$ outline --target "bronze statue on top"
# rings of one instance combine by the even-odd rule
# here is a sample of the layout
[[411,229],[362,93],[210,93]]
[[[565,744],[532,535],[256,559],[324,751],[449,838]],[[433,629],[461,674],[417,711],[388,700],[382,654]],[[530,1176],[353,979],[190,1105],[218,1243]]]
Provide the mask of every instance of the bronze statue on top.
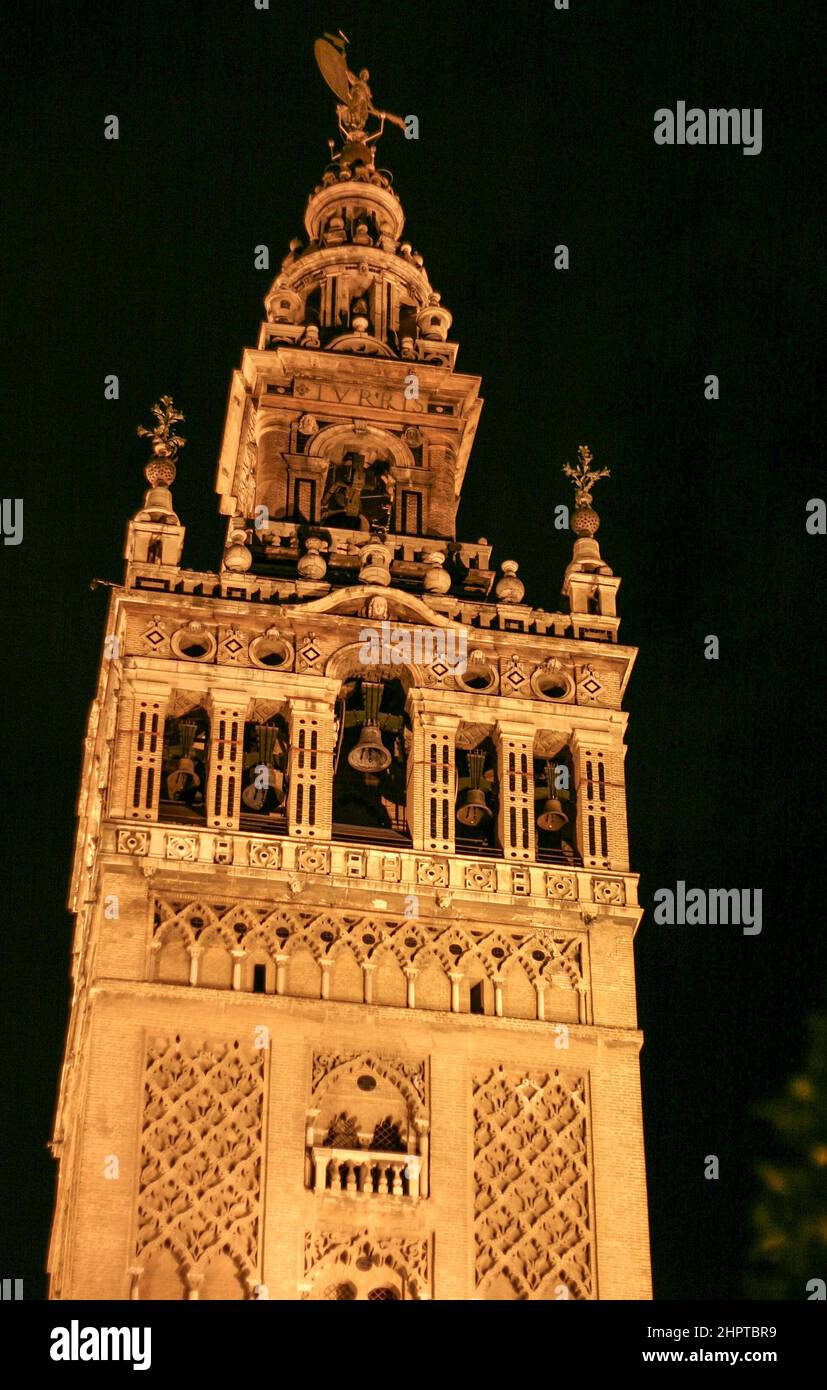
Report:
[[[345,51],[348,40],[340,32],[339,36],[326,35],[315,42],[314,51],[318,66],[327,83],[340,100],[337,110],[339,127],[346,143],[338,158],[344,163],[361,162],[372,165],[374,153],[371,147],[382,135],[387,119],[404,130],[405,122],[401,117],[377,108],[373,103],[371,91],[368,84],[369,74],[367,69],[360,69],[358,76],[351,71],[346,62]],[[368,135],[367,124],[371,115],[380,121],[379,128]]]

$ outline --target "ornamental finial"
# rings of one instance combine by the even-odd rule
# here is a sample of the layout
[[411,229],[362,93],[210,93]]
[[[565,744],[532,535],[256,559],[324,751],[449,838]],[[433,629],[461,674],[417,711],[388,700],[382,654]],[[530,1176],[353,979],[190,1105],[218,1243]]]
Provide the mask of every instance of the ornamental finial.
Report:
[[152,455],[144,470],[151,489],[160,486],[168,488],[176,476],[175,460],[179,449],[185,446],[186,440],[173,432],[173,426],[186,417],[174,407],[171,396],[164,395],[151,408],[157,424],[151,429],[139,424],[137,434],[152,441]]
[[171,396],[164,396],[150,408],[156,420],[155,428],[150,429],[142,425],[137,426],[138,435],[152,440],[153,456],[173,460],[179,449],[185,445],[185,439],[171,432],[173,426],[180,421],[184,421],[185,416],[174,407]]
[[600,519],[597,513],[591,506],[593,485],[601,478],[610,476],[610,469],[593,470],[590,466],[593,457],[588,446],[584,445],[578,447],[579,463],[574,469],[567,463],[563,468],[564,474],[572,479],[575,489],[575,508],[571,521],[571,529],[580,539],[593,537],[599,527]]
[[577,507],[589,507],[592,501],[592,489],[595,483],[602,478],[610,476],[610,469],[592,470],[590,467],[593,457],[588,446],[583,445],[578,447],[579,463],[574,469],[567,463],[563,469],[564,474],[572,479],[575,487],[575,501]]

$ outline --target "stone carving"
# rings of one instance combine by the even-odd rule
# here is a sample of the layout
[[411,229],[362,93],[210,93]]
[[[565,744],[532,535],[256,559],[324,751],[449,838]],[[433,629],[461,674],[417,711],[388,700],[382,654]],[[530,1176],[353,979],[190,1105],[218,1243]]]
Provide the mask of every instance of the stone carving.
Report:
[[448,860],[428,859],[416,859],[416,873],[417,883],[424,885],[433,886],[447,887],[449,882],[449,869]]
[[248,856],[249,864],[255,867],[276,869],[280,867],[281,853],[281,845],[270,840],[249,840]]
[[[430,1298],[431,1278],[430,1243],[427,1238],[382,1237],[374,1235],[367,1228],[352,1233],[335,1231],[307,1232],[305,1238],[303,1298],[311,1297],[317,1287],[321,1288],[341,1277],[353,1276],[361,1283],[358,1275],[370,1272],[378,1285],[383,1275],[391,1277],[397,1298],[419,1300]],[[350,1297],[354,1299],[358,1296],[354,1287]]]
[[603,683],[592,665],[584,665],[580,670],[577,687],[577,699],[579,704],[600,704],[604,691]]
[[148,1050],[145,1069],[136,1250],[136,1263],[144,1266],[154,1253],[170,1250],[190,1283],[218,1256],[229,1255],[250,1292],[257,1281],[261,1211],[262,1115],[266,1050],[242,1047],[239,1042],[191,1043],[178,1037],[157,1039]]
[[197,834],[166,834],[166,857],[172,860],[195,862],[199,856],[199,838]]
[[626,898],[625,893],[625,885],[623,880],[593,877],[592,882],[593,898],[595,902],[616,905],[625,905]]
[[511,654],[502,664],[502,674],[501,678],[503,693],[510,695],[527,695],[529,682],[524,665],[516,654]]
[[229,837],[216,837],[214,843],[214,862],[218,864],[231,864],[233,861],[233,838]]
[[496,869],[493,865],[474,864],[466,866],[464,878],[465,888],[479,891],[496,891],[497,886]]
[[523,867],[511,868],[511,892],[515,895],[529,895],[531,891],[531,880],[530,869]]
[[529,928],[504,932],[497,929],[465,927],[450,920],[428,925],[415,918],[378,913],[366,913],[301,909],[298,904],[253,903],[250,899],[213,905],[203,900],[170,900],[155,894],[153,939],[158,948],[173,942],[188,948],[197,946],[263,953],[276,964],[279,956],[290,959],[295,952],[308,949],[317,963],[336,959],[341,952],[351,953],[359,965],[381,964],[386,952],[391,954],[402,969],[422,969],[434,962],[446,976],[477,961],[490,981],[505,982],[505,1016],[508,1016],[508,970],[518,962],[533,986],[549,982],[554,975],[563,973],[574,990],[587,989],[583,934],[545,928]]
[[382,856],[381,865],[381,877],[383,881],[390,882],[395,882],[401,880],[401,857],[397,854],[386,854]]
[[154,614],[146,627],[141,633],[138,640],[139,650],[157,655],[169,655],[169,636],[165,626],[158,614]]
[[391,1082],[411,1103],[415,1111],[426,1108],[426,1070],[424,1061],[408,1061],[403,1058],[365,1051],[354,1051],[341,1052],[315,1052],[313,1057],[311,1086],[313,1098],[318,1099],[319,1094],[334,1074],[338,1080],[347,1075],[356,1075],[366,1071],[372,1071]]
[[555,1070],[527,1072],[499,1064],[474,1077],[473,1088],[475,1204],[475,1278],[481,1297],[525,1300],[561,1298],[589,1299],[595,1296],[588,1142],[588,1102],[586,1077]]
[[576,875],[563,873],[548,870],[545,874],[546,892],[547,896],[558,899],[575,900],[578,896]]
[[347,876],[352,877],[361,878],[365,877],[367,862],[367,852],[364,850],[349,850],[345,852],[345,872]]
[[315,633],[308,633],[302,642],[298,658],[298,666],[300,670],[314,669],[321,656],[321,652]]
[[150,834],[148,830],[119,829],[117,839],[117,849],[119,853],[138,855],[145,855],[149,852],[150,840]]
[[221,638],[218,649],[218,662],[224,664],[246,664],[247,648],[247,638],[241,629],[235,626],[231,626],[221,630]]
[[296,858],[296,866],[298,870],[304,872],[325,874],[330,872],[330,852],[327,847],[305,844],[299,846]]

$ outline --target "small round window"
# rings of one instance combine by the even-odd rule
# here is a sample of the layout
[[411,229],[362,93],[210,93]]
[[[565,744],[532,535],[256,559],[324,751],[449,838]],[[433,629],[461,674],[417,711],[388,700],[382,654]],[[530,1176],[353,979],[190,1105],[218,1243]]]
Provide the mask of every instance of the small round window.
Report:
[[557,701],[565,701],[571,699],[574,691],[574,681],[563,669],[550,669],[541,667],[534,672],[531,678],[531,687],[535,695],[542,699]]
[[372,1092],[376,1087],[376,1079],[372,1076],[368,1074],[363,1074],[358,1078],[357,1083],[358,1088],[365,1092]]
[[217,644],[213,635],[199,625],[194,625],[189,627],[181,629],[172,636],[171,643],[172,651],[177,657],[190,660],[201,661],[209,660],[215,653]]
[[457,675],[457,682],[461,688],[471,693],[490,693],[497,689],[498,683],[498,675],[496,669],[490,664],[483,662],[470,662],[466,668],[465,672]]
[[270,669],[285,666],[292,658],[292,648],[288,642],[280,637],[276,637],[265,634],[253,641],[250,647],[250,655],[254,663],[258,666]]

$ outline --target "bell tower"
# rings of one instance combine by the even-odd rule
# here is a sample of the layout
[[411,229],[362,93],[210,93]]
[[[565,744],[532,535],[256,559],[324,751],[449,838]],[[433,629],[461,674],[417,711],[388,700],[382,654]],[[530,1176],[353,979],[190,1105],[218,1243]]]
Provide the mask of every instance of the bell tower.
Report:
[[562,612],[526,604],[516,560],[493,567],[489,542],[456,539],[456,512],[481,408],[479,378],[458,372],[451,316],[404,232],[404,210],[374,151],[385,124],[407,124],[374,105],[367,71],[351,72],[343,40],[318,40],[317,63],[335,93],[341,137],[265,301],[266,319],[231,382],[216,482],[228,533],[217,573],[182,568],[184,532],[171,498],[184,418],[167,396],[153,410],[145,502],[127,527],[125,580],[111,591],[99,681],[86,736],[70,907],[76,917],[72,1004],[52,1145],[59,1171],[49,1266],[53,1299],[645,1299],[651,1296],[633,951],[640,912],[626,835],[623,697],[636,653],[618,642],[617,579],[601,558],[592,490],[602,475],[585,445],[572,468],[574,552],[564,576]]

